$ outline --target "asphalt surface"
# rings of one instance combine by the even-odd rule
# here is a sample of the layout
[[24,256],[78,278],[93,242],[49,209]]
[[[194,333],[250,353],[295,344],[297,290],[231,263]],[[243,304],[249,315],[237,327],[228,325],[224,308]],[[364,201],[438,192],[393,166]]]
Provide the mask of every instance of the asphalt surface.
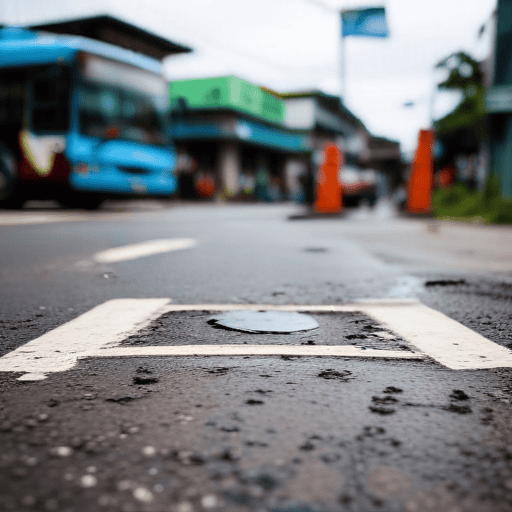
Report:
[[[324,511],[445,511],[512,511],[511,370],[507,368],[453,371],[431,359],[415,360],[270,356],[181,357],[102,357],[83,359],[69,371],[49,374],[44,381],[19,381],[20,373],[0,371],[0,510],[190,512],[207,510],[295,512]],[[171,304],[349,304],[359,299],[417,299],[503,347],[512,348],[512,229],[504,227],[477,226],[398,217],[383,203],[374,211],[350,211],[337,218],[305,218],[297,205],[111,203],[102,212],[74,212],[37,207],[20,212],[0,212],[0,357],[114,298],[171,298]],[[311,314],[320,325],[319,329],[286,335],[245,333],[222,329],[210,323],[214,311],[167,312],[120,343],[124,347],[147,347],[185,344],[347,345],[371,349],[413,350],[407,341],[361,313]],[[162,238],[190,238],[198,241],[197,247],[115,263],[95,264],[94,254],[111,248]]]

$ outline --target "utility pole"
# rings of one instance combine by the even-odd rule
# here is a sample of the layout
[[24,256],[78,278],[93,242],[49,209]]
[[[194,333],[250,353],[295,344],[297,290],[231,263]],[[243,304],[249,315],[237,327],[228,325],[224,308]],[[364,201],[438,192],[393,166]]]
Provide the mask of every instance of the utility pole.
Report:
[[345,100],[347,95],[346,90],[346,82],[345,78],[346,74],[346,65],[345,38],[343,34],[342,29],[341,12],[340,15],[340,36],[341,34],[340,41],[340,57],[339,55],[340,63],[340,78],[341,82],[340,101],[342,104],[347,102],[343,100]]

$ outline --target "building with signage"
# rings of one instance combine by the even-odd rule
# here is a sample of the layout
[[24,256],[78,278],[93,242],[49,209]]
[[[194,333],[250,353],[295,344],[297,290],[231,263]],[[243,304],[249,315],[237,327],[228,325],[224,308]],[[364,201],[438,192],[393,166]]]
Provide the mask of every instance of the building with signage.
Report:
[[315,168],[320,166],[324,144],[333,142],[343,151],[345,164],[375,169],[391,175],[392,185],[401,177],[401,159],[399,143],[385,139],[373,137],[361,121],[342,104],[339,98],[317,91],[281,94],[267,88],[257,86],[234,76],[175,81],[170,84],[170,97],[172,112],[171,134],[178,148],[178,171],[181,175],[182,197],[195,196],[194,183],[207,177],[214,186],[209,186],[210,195],[222,193],[229,197],[294,198],[303,194],[307,182],[311,191],[316,180]]
[[234,76],[175,81],[170,83],[170,97],[172,113],[171,135],[178,149],[178,171],[181,175],[182,195],[186,197],[194,194],[190,180],[208,179],[214,182],[215,193],[222,193],[229,197],[257,197],[261,199],[279,197],[290,191],[289,179],[291,163],[296,160],[306,163],[310,159],[311,150],[308,130],[289,129],[285,124],[286,104],[279,98],[255,85]]

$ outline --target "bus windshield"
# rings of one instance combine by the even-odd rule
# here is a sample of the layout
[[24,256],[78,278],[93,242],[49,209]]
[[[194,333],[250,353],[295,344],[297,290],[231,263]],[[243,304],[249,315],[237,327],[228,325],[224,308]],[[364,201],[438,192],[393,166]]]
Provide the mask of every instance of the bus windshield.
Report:
[[130,65],[89,54],[82,53],[79,60],[82,78],[79,87],[79,128],[82,134],[103,138],[119,138],[132,141],[160,145],[169,143],[165,125],[167,89],[164,79],[159,75]]
[[164,112],[158,108],[155,99],[143,94],[99,84],[82,83],[79,92],[79,120],[80,132],[86,135],[103,138],[118,138],[138,142],[161,145],[169,143],[165,128]]

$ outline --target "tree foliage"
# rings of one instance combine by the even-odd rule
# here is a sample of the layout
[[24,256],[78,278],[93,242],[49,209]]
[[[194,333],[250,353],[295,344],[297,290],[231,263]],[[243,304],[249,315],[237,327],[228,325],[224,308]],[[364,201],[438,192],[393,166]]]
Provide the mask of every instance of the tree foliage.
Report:
[[447,78],[437,86],[439,90],[459,91],[462,96],[461,101],[454,110],[434,123],[436,131],[441,136],[457,131],[466,131],[471,130],[474,134],[476,140],[480,141],[484,138],[485,122],[485,89],[483,85],[483,74],[478,62],[465,52],[458,52],[450,55],[436,65],[436,69],[445,69],[449,72]]

